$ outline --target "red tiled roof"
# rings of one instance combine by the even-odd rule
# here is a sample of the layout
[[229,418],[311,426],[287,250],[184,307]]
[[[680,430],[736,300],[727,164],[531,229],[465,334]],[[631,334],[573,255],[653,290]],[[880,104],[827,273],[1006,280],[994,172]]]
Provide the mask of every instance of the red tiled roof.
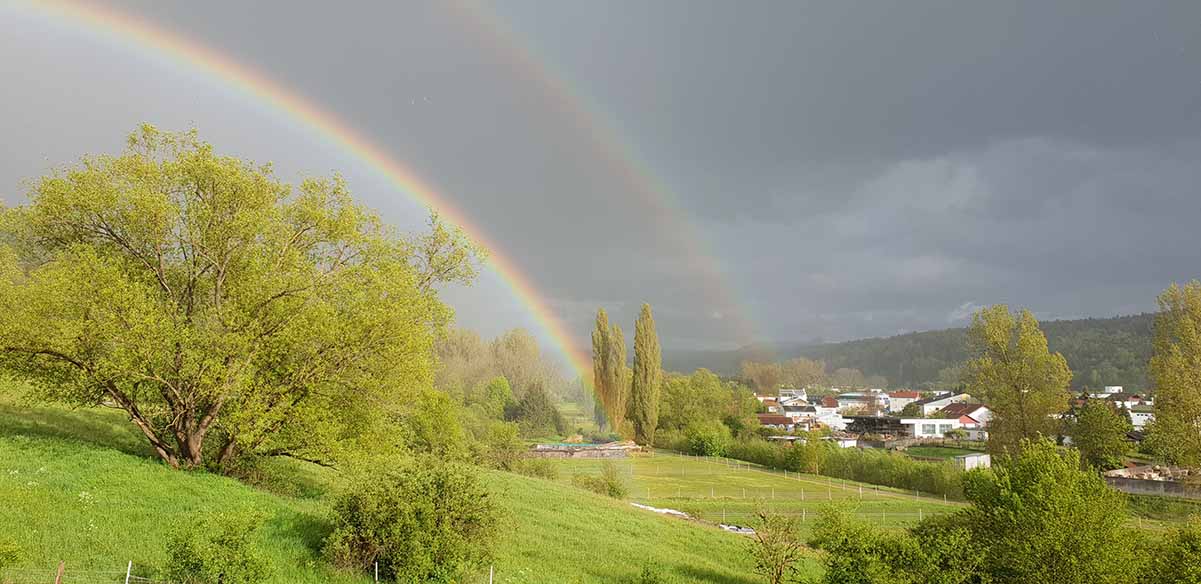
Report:
[[758,414],[758,417],[760,424],[765,425],[786,425],[785,426],[794,424],[793,420],[786,416],[771,414]]
[[831,396],[826,396],[822,398],[821,403],[823,407],[838,407],[838,401],[835,397]]
[[970,417],[977,410],[985,406],[981,404],[961,403],[951,403],[938,412],[946,417],[958,418],[964,416]]
[[890,397],[899,398],[907,398],[918,399],[921,397],[921,393],[917,391],[907,390],[903,390],[901,391],[895,391],[888,394]]

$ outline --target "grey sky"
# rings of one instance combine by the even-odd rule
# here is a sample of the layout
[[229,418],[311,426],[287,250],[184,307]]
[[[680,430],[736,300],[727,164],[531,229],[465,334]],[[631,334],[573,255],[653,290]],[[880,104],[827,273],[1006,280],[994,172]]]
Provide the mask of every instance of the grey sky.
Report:
[[[630,329],[640,301],[653,303],[666,348],[725,348],[757,339],[839,339],[959,325],[975,306],[998,302],[1029,307],[1042,317],[1103,316],[1151,309],[1157,292],[1172,282],[1201,276],[1196,226],[1201,215],[1201,4],[1194,2],[869,3],[865,2],[529,2],[489,6],[419,2],[368,4],[268,2],[122,2],[112,4],[226,53],[335,112],[449,195],[527,273],[583,343],[596,306],[605,305]],[[112,151],[140,120],[175,129],[194,125],[222,150],[275,163],[284,177],[341,171],[359,197],[402,228],[419,227],[423,212],[365,167],[299,125],[187,68],[38,16],[18,4],[0,3],[0,196],[18,200],[21,182],[87,152]],[[446,291],[463,324],[491,335],[511,326],[535,326],[492,274],[471,289]],[[658,214],[637,185],[657,184],[672,213]],[[710,261],[722,271],[717,279],[704,272]]]

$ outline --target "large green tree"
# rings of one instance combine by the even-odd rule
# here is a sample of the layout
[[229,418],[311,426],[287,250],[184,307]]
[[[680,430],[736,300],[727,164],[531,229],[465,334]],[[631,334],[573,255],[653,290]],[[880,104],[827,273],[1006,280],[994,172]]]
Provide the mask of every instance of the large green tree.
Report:
[[649,304],[643,304],[635,326],[634,357],[633,375],[629,408],[629,414],[634,427],[636,442],[645,445],[652,445],[658,423],[660,394],[662,382],[662,361],[661,350],[653,316]]
[[1006,305],[995,305],[975,313],[969,332],[969,351],[972,357],[968,364],[968,391],[988,405],[994,414],[989,423],[989,449],[994,454],[1015,453],[1023,440],[1056,435],[1060,422],[1057,417],[1067,410],[1070,395],[1067,389],[1071,378],[1071,373],[1063,356],[1049,351],[1046,338],[1033,315],[1027,309],[1015,316]]
[[1155,420],[1151,428],[1149,439],[1152,447],[1170,462],[1194,467],[1201,466],[1201,282],[1194,281],[1184,286],[1173,285],[1159,296],[1160,311],[1155,321],[1154,352],[1149,367],[1156,389],[1154,406]]
[[1097,399],[1090,399],[1077,409],[1071,418],[1068,428],[1068,433],[1074,446],[1080,451],[1083,463],[1103,471],[1121,467],[1129,450],[1127,434],[1131,429],[1131,424],[1124,414],[1105,401]]
[[626,425],[629,391],[629,373],[626,365],[627,355],[624,335],[620,327],[609,322],[607,313],[601,308],[597,313],[595,329],[592,334],[594,378],[595,393],[604,410],[605,417],[614,431],[621,432]]
[[274,178],[271,168],[220,155],[193,133],[171,134],[145,126],[131,136],[123,154],[92,157],[34,183],[26,205],[4,211],[0,271],[0,369],[28,381],[40,397],[73,404],[123,409],[163,461],[176,468],[226,463],[239,454],[284,455],[327,460],[349,442],[387,440],[387,431],[366,438],[401,413],[406,402],[433,382],[433,344],[452,314],[434,292],[440,282],[472,280],[478,250],[460,234],[432,217],[430,234],[400,238],[352,199],[342,179],[309,179],[294,188]]

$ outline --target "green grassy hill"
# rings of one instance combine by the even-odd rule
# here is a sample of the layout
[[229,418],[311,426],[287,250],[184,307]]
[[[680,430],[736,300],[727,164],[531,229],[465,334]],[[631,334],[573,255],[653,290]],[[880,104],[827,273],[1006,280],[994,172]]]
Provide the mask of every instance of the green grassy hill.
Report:
[[[800,356],[825,361],[828,373],[843,367],[859,369],[866,375],[882,375],[895,387],[924,387],[938,381],[940,371],[966,360],[966,328],[957,328],[904,334],[883,338],[872,338],[833,343],[764,343],[729,351],[665,351],[664,363],[669,370],[685,372],[704,367],[725,375],[738,376],[742,360],[773,361]],[[1154,313],[1128,316],[1045,321],[1041,323],[1051,350],[1063,354],[1073,373],[1072,388],[1099,387],[1106,385],[1121,385],[1133,391],[1147,390],[1146,364],[1151,355]]]
[[[173,471],[153,460],[121,415],[115,412],[20,406],[0,399],[0,523],[2,535],[23,547],[24,562],[0,576],[18,582],[43,582],[60,560],[66,561],[68,572],[102,571],[88,582],[119,582],[127,561],[133,560],[137,575],[151,576],[165,558],[164,539],[173,526],[191,514],[231,507],[253,507],[270,515],[260,544],[274,565],[274,582],[368,582],[367,578],[330,571],[316,552],[328,528],[325,492],[328,478],[320,468],[301,467],[295,480],[273,487],[271,492],[212,474]],[[486,481],[508,515],[497,550],[496,582],[525,583],[564,582],[592,583],[631,581],[646,564],[656,564],[686,582],[754,583],[742,538],[711,527],[663,517],[566,485],[504,473],[487,473]]]

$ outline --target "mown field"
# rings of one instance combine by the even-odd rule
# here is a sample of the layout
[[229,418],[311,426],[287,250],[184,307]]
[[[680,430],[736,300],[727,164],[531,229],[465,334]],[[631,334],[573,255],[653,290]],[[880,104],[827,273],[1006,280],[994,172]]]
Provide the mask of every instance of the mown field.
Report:
[[[315,467],[293,465],[266,490],[207,473],[172,471],[151,458],[118,412],[86,410],[74,412],[54,407],[22,406],[0,398],[0,536],[19,544],[25,554],[20,564],[0,574],[0,581],[42,583],[51,581],[58,561],[66,561],[69,583],[122,582],[127,561],[134,561],[134,574],[152,578],[165,559],[165,539],[172,528],[195,514],[230,508],[255,508],[269,517],[258,543],[273,563],[273,583],[363,583],[369,578],[332,571],[319,555],[320,540],[328,530],[330,472]],[[496,583],[595,583],[632,581],[645,565],[654,564],[688,582],[747,584],[758,582],[743,551],[746,539],[705,525],[664,517],[565,484],[491,471],[484,476],[506,517],[495,559]]]
[[[921,494],[820,476],[768,470],[743,462],[717,458],[692,457],[661,451],[652,454],[611,461],[618,469],[630,490],[630,500],[654,506],[681,510],[709,521],[744,525],[749,523],[756,508],[761,506],[797,517],[807,528],[824,506],[834,503],[850,505],[864,519],[878,525],[893,528],[909,527],[926,516],[957,510],[961,504]],[[594,459],[562,459],[554,461],[560,472],[560,481],[567,483],[577,474],[600,474],[605,461]]]

